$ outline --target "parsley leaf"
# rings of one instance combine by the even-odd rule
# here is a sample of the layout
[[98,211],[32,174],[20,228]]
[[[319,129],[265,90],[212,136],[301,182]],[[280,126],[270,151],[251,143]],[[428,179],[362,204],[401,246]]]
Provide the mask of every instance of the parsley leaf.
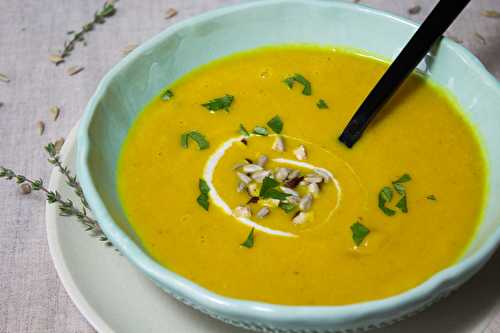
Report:
[[199,181],[199,189],[202,194],[204,194],[208,195],[209,191],[210,193],[210,188],[207,183],[204,179],[200,178]]
[[316,104],[319,109],[328,109],[329,107],[327,103],[323,99],[319,99],[317,103]]
[[196,131],[189,131],[191,132],[186,132],[181,135],[181,147],[185,149],[188,148],[189,144],[189,139],[191,139],[195,141],[198,145],[199,150],[209,149],[209,143],[204,136],[204,135]]
[[279,184],[279,182],[269,176],[264,178],[260,191],[259,196],[263,197],[266,192],[278,186]]
[[166,90],[166,91],[162,93],[160,98],[164,101],[168,101],[169,100],[174,96],[173,92],[169,89]]
[[397,180],[392,182],[394,189],[401,195],[406,195],[406,192],[403,183],[407,182],[411,180],[411,176],[408,174],[404,174]]
[[351,226],[350,228],[352,232],[352,238],[357,247],[358,246],[359,246],[370,232],[370,230],[362,224],[358,222],[357,222],[352,225]]
[[396,205],[396,207],[400,209],[402,211],[400,212],[406,213],[408,212],[407,203],[407,199],[406,195],[403,195]]
[[210,111],[215,111],[224,110],[229,113],[229,108],[232,104],[234,100],[234,96],[228,95],[226,94],[225,96],[218,98],[213,99],[206,103],[205,103],[201,105]]
[[265,199],[276,199],[282,201],[286,200],[288,196],[292,195],[291,194],[285,193],[279,190],[273,188],[268,190],[261,196]]
[[409,174],[406,173],[404,174],[397,180],[391,183],[394,183],[392,184],[398,183],[402,183],[407,182],[413,179],[411,177]]
[[197,203],[203,208],[207,211],[208,211],[209,205],[209,199],[207,194],[203,194],[202,192],[197,198]]
[[297,206],[291,203],[284,202],[280,202],[279,207],[287,213],[291,213],[296,207]]
[[267,136],[269,134],[268,131],[265,127],[257,126],[256,126],[253,131],[254,134],[263,136]]
[[432,201],[437,201],[437,199],[435,195],[431,194],[432,195],[429,195],[425,198]]
[[248,137],[250,136],[250,134],[246,128],[245,128],[243,124],[240,124],[239,132],[240,134],[245,136]]
[[254,245],[254,228],[252,228],[247,238],[241,245],[242,246],[248,248],[252,248]]
[[303,87],[302,94],[308,96],[312,94],[311,83],[300,74],[297,73],[285,79],[283,82],[291,89],[293,88],[295,82],[299,83],[299,84],[303,85]]
[[393,196],[393,191],[390,187],[385,187],[381,188],[383,189],[379,192],[378,201],[378,206],[386,216],[393,216],[395,213],[395,211],[387,207],[386,208],[386,203],[388,203],[392,200]]
[[282,131],[283,127],[283,123],[279,115],[277,115],[267,122],[267,124],[276,134],[280,134]]

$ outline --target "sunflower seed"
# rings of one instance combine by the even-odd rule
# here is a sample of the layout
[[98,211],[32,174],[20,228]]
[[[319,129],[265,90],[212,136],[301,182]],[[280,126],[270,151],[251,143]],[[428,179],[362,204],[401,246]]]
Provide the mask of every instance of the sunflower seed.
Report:
[[314,196],[316,197],[319,193],[320,189],[318,185],[319,184],[314,183],[310,183],[307,188],[309,192],[310,193]]
[[41,121],[38,121],[36,124],[37,129],[38,133],[40,136],[43,135],[43,134],[45,130],[45,123]]
[[293,170],[287,177],[288,180],[291,180],[296,178],[300,176],[300,170]]
[[260,167],[264,167],[265,165],[268,161],[268,157],[265,155],[260,155],[257,160],[256,164],[260,166]]
[[165,19],[169,19],[177,15],[178,13],[178,11],[177,10],[173,8],[169,8],[165,13]]
[[237,187],[236,191],[239,193],[243,192],[246,187],[246,186],[243,182],[239,182],[237,186]]
[[313,196],[309,193],[303,197],[299,203],[299,209],[302,211],[307,211],[311,208],[312,204]]
[[266,170],[261,170],[252,174],[251,177],[254,180],[259,183],[262,183],[264,179],[265,178],[270,175],[270,171]]
[[262,167],[256,164],[250,164],[243,166],[242,169],[243,172],[248,174],[249,173],[254,173],[263,169]]
[[290,169],[286,168],[284,168],[280,167],[281,168],[277,168],[275,171],[274,177],[277,181],[282,182],[285,180],[290,172]]
[[267,207],[263,207],[257,212],[256,217],[259,218],[263,218],[270,214],[270,209]]
[[294,217],[292,221],[293,223],[298,225],[299,224],[303,224],[303,223],[307,222],[308,218],[308,214],[303,212],[300,212],[299,214]]
[[253,197],[258,197],[259,195],[258,187],[256,183],[252,183],[247,186],[248,193],[249,195]]
[[248,184],[252,181],[252,179],[246,175],[240,172],[236,172],[236,173],[238,177],[243,183]]
[[307,155],[306,150],[304,146],[305,145],[300,145],[298,148],[293,151],[295,155],[298,160],[303,160],[307,159]]
[[65,140],[64,138],[60,138],[54,142],[55,151],[58,153],[60,152],[63,145],[64,145]]
[[315,183],[319,183],[323,182],[323,177],[317,174],[309,174],[304,178],[304,182],[308,183],[306,184]]
[[136,48],[137,48],[138,44],[130,44],[128,45],[122,49],[122,53],[123,55],[127,55],[131,52]]
[[246,165],[248,164],[246,163],[238,163],[233,166],[233,170],[236,170],[241,168]]
[[11,81],[10,80],[8,76],[4,74],[0,73],[0,81],[3,82],[7,83]]
[[54,106],[49,109],[49,110],[53,117],[53,119],[55,122],[58,118],[60,113],[60,108],[58,106]]
[[493,10],[484,10],[486,11],[482,11],[481,14],[483,16],[493,18],[500,18],[500,12]]
[[329,174],[325,171],[321,169],[315,169],[314,172],[322,177],[324,182],[327,183],[331,180],[331,178]]
[[233,215],[236,217],[240,217],[247,218],[251,217],[252,213],[251,214],[251,209],[247,206],[237,206],[233,211]]
[[289,195],[297,197],[300,195],[297,192],[287,187],[283,186],[280,187],[280,188],[282,192],[286,193],[287,194],[291,194]]
[[72,66],[67,69],[67,74],[71,76],[73,76],[84,70],[84,67],[76,66]]
[[298,205],[301,199],[300,196],[289,196],[286,201],[292,204],[297,205]]
[[261,204],[268,207],[275,208],[279,206],[280,202],[280,200],[276,199],[263,199],[265,200],[260,200]]
[[284,152],[285,150],[285,146],[283,138],[281,136],[277,136],[272,146],[272,150],[279,152]]
[[63,58],[59,55],[53,54],[55,55],[50,55],[49,57],[49,61],[50,61],[55,64],[57,65],[63,62],[64,62],[64,58]]

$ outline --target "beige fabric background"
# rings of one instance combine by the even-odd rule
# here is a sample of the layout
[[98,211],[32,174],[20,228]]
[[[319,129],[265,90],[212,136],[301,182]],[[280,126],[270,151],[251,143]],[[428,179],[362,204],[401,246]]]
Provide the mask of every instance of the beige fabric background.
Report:
[[[121,51],[128,43],[141,43],[174,23],[210,9],[239,2],[235,0],[205,0],[201,1],[163,0],[121,0],[117,3],[118,13],[106,23],[88,34],[88,46],[78,45],[66,63],[57,67],[47,60],[48,55],[62,46],[66,31],[77,29],[91,18],[95,10],[102,5],[103,0],[0,0],[0,72],[9,75],[11,83],[0,82],[0,102],[5,103],[0,108],[0,165],[9,166],[26,174],[47,179],[50,171],[42,148],[48,141],[64,136],[80,117],[87,102],[103,75],[123,57]],[[54,270],[48,250],[44,219],[44,202],[40,194],[22,195],[12,183],[0,182],[0,332],[94,332],[70,301]],[[485,18],[479,15],[480,10],[493,9],[500,11],[500,0],[474,0],[450,30],[450,34],[463,40],[465,46],[478,56],[491,72],[500,78],[500,19]],[[365,4],[406,16],[408,8],[417,4],[422,6],[422,12],[411,17],[420,22],[437,1],[433,0],[361,0]],[[484,281],[498,284],[500,291],[500,254],[464,288],[480,288]],[[497,305],[495,315],[485,332],[500,332],[500,292],[495,295],[484,295]],[[53,122],[47,109],[58,104],[62,109],[59,121]],[[84,66],[86,70],[73,77],[67,76],[65,69],[72,65]],[[46,121],[47,127],[44,136],[38,136],[35,125],[38,120]],[[165,9],[175,7],[180,14],[169,20],[164,19]],[[486,38],[486,44],[476,37],[475,32]],[[442,320],[461,320],[450,315]]]

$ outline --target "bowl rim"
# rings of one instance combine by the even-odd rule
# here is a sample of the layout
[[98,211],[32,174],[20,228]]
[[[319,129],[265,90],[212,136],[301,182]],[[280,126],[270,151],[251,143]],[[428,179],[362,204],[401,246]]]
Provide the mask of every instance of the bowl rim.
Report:
[[[89,130],[97,105],[108,89],[113,79],[124,69],[145,53],[170,36],[187,27],[214,19],[218,17],[251,8],[279,4],[335,7],[341,9],[352,9],[381,17],[387,20],[404,24],[414,29],[418,29],[418,24],[402,17],[359,4],[328,0],[274,0],[251,2],[220,8],[182,21],[164,30],[135,49],[111,69],[101,81],[86,107],[78,131],[77,174],[90,206],[104,232],[121,253],[148,276],[178,294],[185,296],[192,302],[217,314],[242,318],[256,318],[277,323],[307,321],[322,319],[330,321],[340,320],[347,321],[369,318],[381,312],[394,312],[402,309],[405,304],[417,303],[432,299],[442,287],[484,263],[494,252],[500,242],[500,226],[475,253],[438,272],[414,288],[386,298],[345,305],[282,305],[256,301],[235,299],[217,294],[166,268],[157,263],[129,238],[115,223],[102,200],[93,182],[89,167],[87,163],[90,149]],[[500,87],[500,84],[493,75],[488,72],[482,63],[463,46],[447,38],[443,38],[441,47],[448,47],[454,52],[489,85]]]

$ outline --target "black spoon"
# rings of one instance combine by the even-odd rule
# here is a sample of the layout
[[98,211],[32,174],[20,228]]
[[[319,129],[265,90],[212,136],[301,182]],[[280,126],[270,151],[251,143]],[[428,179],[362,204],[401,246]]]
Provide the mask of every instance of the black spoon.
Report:
[[371,120],[395,92],[407,77],[411,73],[433,45],[441,36],[470,1],[471,0],[440,0],[433,10],[407,44],[363,102],[338,139],[350,148],[358,141]]

